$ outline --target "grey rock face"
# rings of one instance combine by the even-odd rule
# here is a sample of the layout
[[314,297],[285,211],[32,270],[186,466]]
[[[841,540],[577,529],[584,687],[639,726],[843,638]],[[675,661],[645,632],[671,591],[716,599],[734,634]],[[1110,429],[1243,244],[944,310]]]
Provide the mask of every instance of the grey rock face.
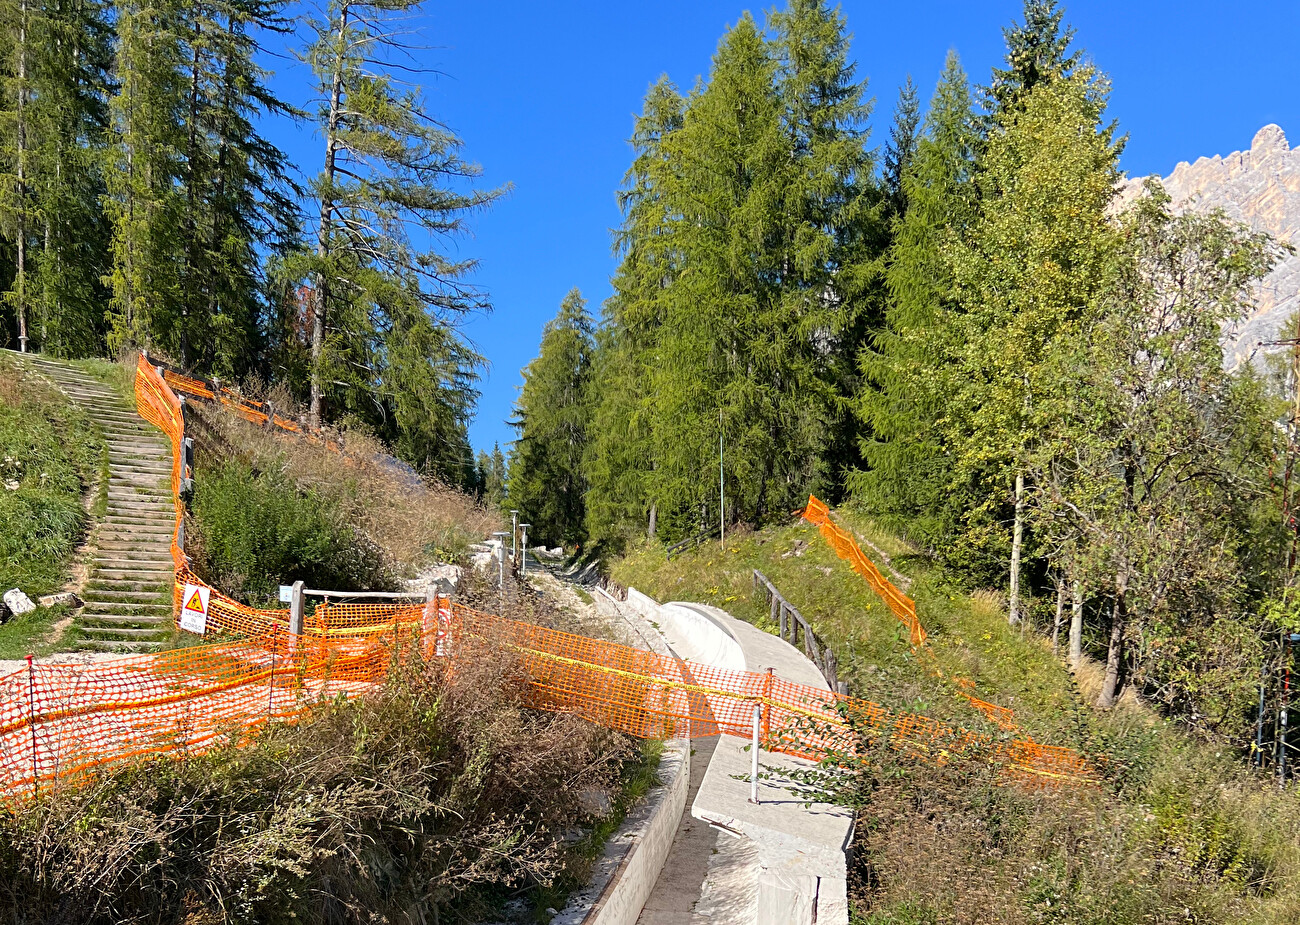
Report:
[[[1176,210],[1210,211],[1221,208],[1227,216],[1274,237],[1280,243],[1300,244],[1300,149],[1292,151],[1281,127],[1271,124],[1260,129],[1248,150],[1178,164],[1170,175],[1161,180]],[[1291,334],[1280,332],[1288,319],[1300,306],[1300,255],[1286,254],[1257,288],[1255,311],[1241,324],[1224,332],[1225,361],[1230,368],[1277,349],[1266,344]],[[1122,203],[1131,202],[1141,194],[1144,177],[1128,180],[1119,191]]]

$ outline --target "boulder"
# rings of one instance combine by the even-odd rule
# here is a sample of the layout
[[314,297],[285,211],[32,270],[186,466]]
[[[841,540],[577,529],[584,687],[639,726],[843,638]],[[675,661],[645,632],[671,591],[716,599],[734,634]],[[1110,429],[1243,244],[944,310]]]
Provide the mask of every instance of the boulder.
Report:
[[442,596],[450,596],[455,593],[463,576],[463,571],[459,566],[452,564],[439,564],[423,571],[414,579],[407,582],[408,589],[415,592],[422,592],[426,594],[435,591]]
[[6,591],[3,597],[4,603],[13,614],[18,616],[30,613],[35,610],[36,606],[27,595],[17,588]]
[[47,595],[40,597],[38,601],[39,606],[45,608],[59,606],[65,606],[73,608],[81,606],[82,602],[77,595],[71,592],[61,592],[55,594]]

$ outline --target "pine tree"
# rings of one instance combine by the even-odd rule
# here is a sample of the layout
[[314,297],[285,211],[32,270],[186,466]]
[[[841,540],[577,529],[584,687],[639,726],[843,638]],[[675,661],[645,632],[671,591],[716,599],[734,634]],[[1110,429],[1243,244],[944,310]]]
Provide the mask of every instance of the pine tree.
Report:
[[509,464],[509,501],[531,524],[531,532],[540,542],[562,544],[584,541],[585,493],[584,463],[590,414],[591,363],[594,350],[593,321],[578,290],[574,289],[563,300],[558,315],[545,326],[538,357],[524,370],[525,381],[516,405],[515,424],[519,432]]
[[936,544],[954,528],[961,497],[951,492],[947,458],[939,424],[953,386],[949,374],[956,350],[951,314],[958,309],[951,265],[951,249],[965,236],[977,213],[973,176],[978,132],[967,79],[955,52],[950,52],[932,100],[915,155],[903,171],[899,187],[909,206],[894,222],[894,240],[887,256],[886,282],[888,301],[886,322],[860,356],[864,383],[856,398],[856,411],[862,423],[861,447],[866,466],[849,477],[855,503],[926,544]]
[[901,216],[906,212],[907,202],[902,178],[915,157],[918,142],[918,129],[920,125],[919,103],[916,85],[909,74],[899,94],[889,139],[884,158],[884,187],[891,216]]

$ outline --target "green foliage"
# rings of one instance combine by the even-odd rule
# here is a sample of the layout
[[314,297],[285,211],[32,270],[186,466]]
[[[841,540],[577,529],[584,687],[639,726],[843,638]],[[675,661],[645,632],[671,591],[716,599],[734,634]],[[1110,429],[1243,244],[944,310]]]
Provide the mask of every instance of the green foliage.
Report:
[[514,425],[520,432],[513,449],[509,466],[508,500],[511,504],[531,525],[531,533],[543,544],[575,543],[585,538],[583,458],[586,450],[591,401],[591,367],[594,348],[592,319],[577,288],[568,292],[556,316],[544,328],[539,356],[524,370],[525,381],[516,404]]
[[17,587],[32,597],[60,589],[66,581],[68,564],[83,535],[87,517],[82,495],[98,477],[104,444],[88,418],[40,380],[17,369],[11,360],[0,359],[0,482],[0,592]]
[[853,425],[843,403],[857,379],[855,356],[864,331],[876,318],[874,261],[882,247],[881,194],[873,182],[874,162],[866,147],[869,106],[848,54],[847,28],[839,12],[816,0],[799,0],[770,15],[767,34],[746,14],[722,37],[708,78],[685,101],[666,80],[651,88],[632,140],[637,155],[622,194],[624,221],[618,240],[622,261],[605,317],[596,367],[599,423],[585,463],[592,487],[590,530],[598,538],[624,542],[647,528],[676,538],[717,519],[719,438],[726,458],[721,473],[729,521],[760,522],[801,502],[810,489],[836,496],[843,466],[854,456]]
[[886,257],[887,318],[859,359],[864,381],[856,397],[855,409],[862,423],[860,442],[865,467],[851,474],[848,483],[855,503],[897,527],[905,522],[910,535],[923,544],[935,544],[952,532],[963,497],[951,491],[950,467],[939,422],[954,387],[950,367],[958,348],[952,313],[958,309],[950,254],[977,216],[973,176],[977,134],[966,76],[955,53],[950,53],[929,108],[924,132],[901,178],[901,193],[909,207],[893,221],[893,243]]
[[315,490],[300,490],[280,465],[256,471],[239,461],[198,473],[193,505],[197,570],[214,586],[244,602],[259,605],[277,600],[278,586],[302,579],[308,587],[344,590],[387,590],[392,583],[379,548],[356,528],[337,499]]

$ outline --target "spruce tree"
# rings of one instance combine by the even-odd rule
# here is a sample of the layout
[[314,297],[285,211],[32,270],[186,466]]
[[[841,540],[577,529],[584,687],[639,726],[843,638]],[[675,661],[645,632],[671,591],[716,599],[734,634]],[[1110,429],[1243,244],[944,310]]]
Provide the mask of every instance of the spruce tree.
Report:
[[584,459],[590,415],[590,387],[594,340],[593,321],[578,290],[574,289],[564,298],[558,314],[545,327],[538,356],[524,371],[524,384],[516,404],[514,424],[519,432],[509,463],[509,501],[531,524],[530,532],[542,543],[569,544],[585,540],[585,496]]
[[889,206],[890,216],[902,216],[906,210],[906,195],[903,185],[903,177],[915,156],[918,143],[918,129],[920,125],[919,102],[917,88],[909,74],[900,91],[884,159],[884,189]]
[[864,381],[854,405],[862,425],[861,448],[866,466],[850,475],[850,489],[856,504],[899,529],[905,528],[917,541],[935,545],[954,528],[962,495],[952,493],[948,471],[950,465],[939,424],[952,388],[950,373],[956,350],[952,313],[958,309],[951,265],[953,247],[965,236],[977,213],[973,176],[978,131],[967,80],[955,51],[949,53],[911,162],[903,170],[899,187],[910,207],[894,220],[894,239],[886,259],[887,321],[860,355]]
[[1022,22],[1003,29],[1006,48],[1005,67],[993,69],[991,85],[984,90],[986,110],[991,118],[1020,106],[1027,95],[1039,84],[1071,76],[1082,63],[1082,51],[1069,49],[1076,33],[1073,28],[1063,25],[1064,11],[1057,8],[1057,0],[1025,0]]

